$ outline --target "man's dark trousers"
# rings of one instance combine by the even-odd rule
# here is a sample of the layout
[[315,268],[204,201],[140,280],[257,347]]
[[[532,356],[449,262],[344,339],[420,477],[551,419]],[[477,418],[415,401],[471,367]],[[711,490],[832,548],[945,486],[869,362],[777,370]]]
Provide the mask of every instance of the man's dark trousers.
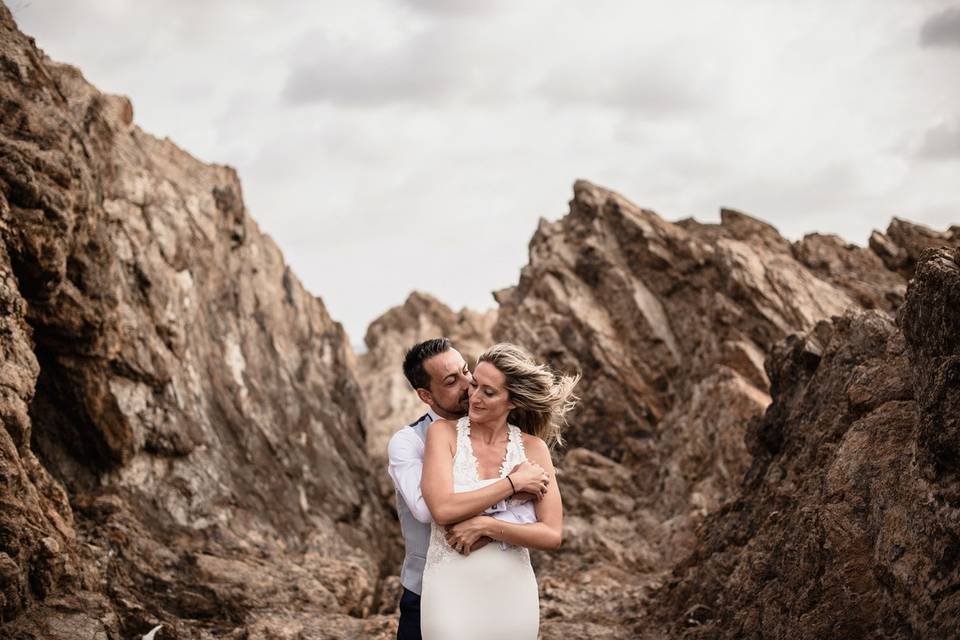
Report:
[[397,640],[421,640],[420,611],[420,596],[404,588],[399,604],[400,616],[397,636]]

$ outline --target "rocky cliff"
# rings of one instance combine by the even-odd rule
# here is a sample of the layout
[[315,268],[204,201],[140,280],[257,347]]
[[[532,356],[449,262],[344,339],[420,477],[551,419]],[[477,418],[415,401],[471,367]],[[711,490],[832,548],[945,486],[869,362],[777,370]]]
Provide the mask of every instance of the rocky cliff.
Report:
[[896,323],[887,314],[854,311],[821,323],[776,345],[767,362],[774,390],[772,406],[747,431],[747,444],[753,456],[741,494],[705,520],[692,554],[680,563],[649,605],[649,617],[636,627],[637,637],[730,638],[949,638],[960,632],[960,320],[960,250],[928,249],[919,255],[915,273]]
[[517,286],[497,293],[498,311],[455,311],[420,293],[370,325],[366,352],[356,362],[339,324],[306,292],[244,208],[238,176],[227,167],[208,165],[136,128],[129,100],[100,94],[75,69],[48,60],[0,6],[0,341],[0,638],[132,638],[162,624],[155,638],[390,638],[394,623],[400,543],[382,456],[388,435],[423,411],[399,371],[403,351],[418,340],[444,333],[471,359],[493,340],[517,341],[560,370],[583,372],[580,407],[570,418],[569,445],[555,453],[566,512],[563,550],[533,557],[541,584],[542,638],[723,637],[950,637],[958,617],[958,403],[960,226],[939,232],[896,219],[863,248],[817,233],[792,243],[755,217],[725,209],[718,224],[666,220],[601,187],[578,181],[568,216],[539,226]]
[[260,232],[244,206],[237,176],[231,168],[201,164],[168,140],[157,140],[134,126],[130,101],[98,93],[74,68],[52,62],[15,25],[8,10],[0,6],[0,298],[3,302],[0,377],[0,502],[0,636],[23,638],[131,638],[162,622],[157,638],[295,637],[354,637],[390,627],[387,618],[368,617],[379,608],[379,575],[395,563],[374,540],[388,516],[380,506],[364,439],[364,410],[351,351],[341,328],[288,270],[276,245]]
[[[767,224],[734,210],[722,210],[720,224],[710,225],[688,220],[671,223],[612,192],[578,181],[568,215],[554,223],[542,222],[530,244],[530,259],[516,287],[496,294],[501,307],[494,337],[523,344],[559,369],[583,371],[581,408],[571,420],[570,447],[561,464],[568,510],[564,551],[541,558],[545,573],[556,576],[557,587],[545,596],[545,607],[556,611],[556,638],[573,632],[618,634],[610,620],[623,621],[662,571],[685,556],[694,543],[694,531],[703,516],[735,497],[751,459],[743,438],[749,422],[762,415],[770,401],[770,381],[764,367],[764,356],[789,334],[811,329],[819,320],[865,307],[891,313],[902,299],[906,282],[870,250],[847,245],[834,237],[814,235],[791,244]],[[586,587],[575,583],[589,557],[592,577]]]
[[[496,293],[500,306],[492,338],[520,343],[561,370],[583,372],[581,408],[570,418],[569,447],[557,453],[566,513],[564,547],[559,553],[535,555],[540,583],[544,638],[629,638],[654,621],[647,615],[647,600],[669,572],[703,542],[697,528],[708,514],[720,512],[740,496],[743,480],[755,465],[749,426],[771,418],[767,408],[783,389],[783,378],[773,377],[765,359],[799,334],[816,330],[830,319],[865,313],[889,323],[904,301],[907,279],[925,247],[960,244],[958,229],[940,233],[895,218],[886,233],[874,232],[866,249],[846,243],[834,236],[812,234],[790,243],[767,224],[737,211],[723,209],[719,225],[686,220],[672,223],[588,182],[577,182],[568,215],[554,223],[542,222],[530,243],[530,259],[516,287]],[[441,325],[423,318],[430,305],[417,304],[418,313],[391,314],[374,324],[381,342],[388,330],[398,344],[396,353],[367,368],[398,367],[400,346],[437,333]],[[660,619],[654,637],[681,636],[685,628],[666,628]]]

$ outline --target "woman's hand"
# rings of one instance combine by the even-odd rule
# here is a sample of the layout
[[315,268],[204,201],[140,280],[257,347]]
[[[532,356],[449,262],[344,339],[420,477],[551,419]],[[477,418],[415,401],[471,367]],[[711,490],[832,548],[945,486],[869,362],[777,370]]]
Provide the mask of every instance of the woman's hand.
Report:
[[446,527],[446,540],[453,549],[466,556],[472,551],[484,545],[474,545],[488,534],[488,527],[495,519],[489,516],[476,516]]
[[514,468],[508,475],[512,481],[517,494],[530,494],[538,500],[545,494],[549,485],[549,476],[540,465],[535,462],[525,461],[515,466]]

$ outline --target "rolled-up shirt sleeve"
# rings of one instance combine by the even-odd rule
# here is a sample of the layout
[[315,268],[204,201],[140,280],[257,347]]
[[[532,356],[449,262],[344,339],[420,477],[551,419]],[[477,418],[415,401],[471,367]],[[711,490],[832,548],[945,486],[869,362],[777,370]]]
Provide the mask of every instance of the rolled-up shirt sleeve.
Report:
[[406,504],[415,519],[424,523],[432,523],[432,517],[422,495],[421,484],[424,451],[425,447],[422,441],[411,428],[403,428],[392,436],[388,445],[388,472],[400,497]]
[[506,500],[501,500],[482,512],[483,515],[492,515],[503,512],[508,510],[508,508]]

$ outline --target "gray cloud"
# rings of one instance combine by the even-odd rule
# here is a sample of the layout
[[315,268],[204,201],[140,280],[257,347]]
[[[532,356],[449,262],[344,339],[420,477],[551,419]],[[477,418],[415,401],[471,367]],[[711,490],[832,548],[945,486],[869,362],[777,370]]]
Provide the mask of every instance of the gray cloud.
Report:
[[668,69],[662,66],[646,65],[639,68],[622,70],[616,67],[598,64],[577,69],[562,69],[550,73],[537,89],[539,93],[553,103],[560,105],[579,104],[612,107],[636,111],[649,116],[657,116],[689,112],[706,103],[705,93],[696,80],[678,69]]
[[951,159],[960,159],[960,119],[953,122],[943,122],[927,131],[922,142],[919,147],[917,155],[922,158],[938,160]]
[[409,5],[425,13],[444,16],[466,16],[489,15],[499,10],[501,5],[500,0],[403,0]]
[[[798,170],[791,174],[775,173],[773,169],[766,171],[758,171],[757,175],[720,190],[713,197],[721,205],[741,210],[775,224],[781,233],[788,237],[797,238],[808,231],[829,229],[836,224],[837,218],[856,210],[856,201],[863,198],[863,185],[854,168],[847,164],[836,162],[830,162],[820,165]],[[854,241],[864,240],[853,236]]]
[[295,67],[283,91],[283,99],[290,104],[302,104],[324,102],[353,106],[367,106],[398,102],[440,99],[455,93],[463,74],[459,67],[456,43],[442,33],[434,31],[415,38],[401,45],[372,50],[368,43],[335,43],[324,34],[313,35],[308,45],[297,56],[304,61]]
[[924,46],[941,47],[960,47],[960,6],[947,9],[931,16],[925,21],[921,29],[920,41]]

